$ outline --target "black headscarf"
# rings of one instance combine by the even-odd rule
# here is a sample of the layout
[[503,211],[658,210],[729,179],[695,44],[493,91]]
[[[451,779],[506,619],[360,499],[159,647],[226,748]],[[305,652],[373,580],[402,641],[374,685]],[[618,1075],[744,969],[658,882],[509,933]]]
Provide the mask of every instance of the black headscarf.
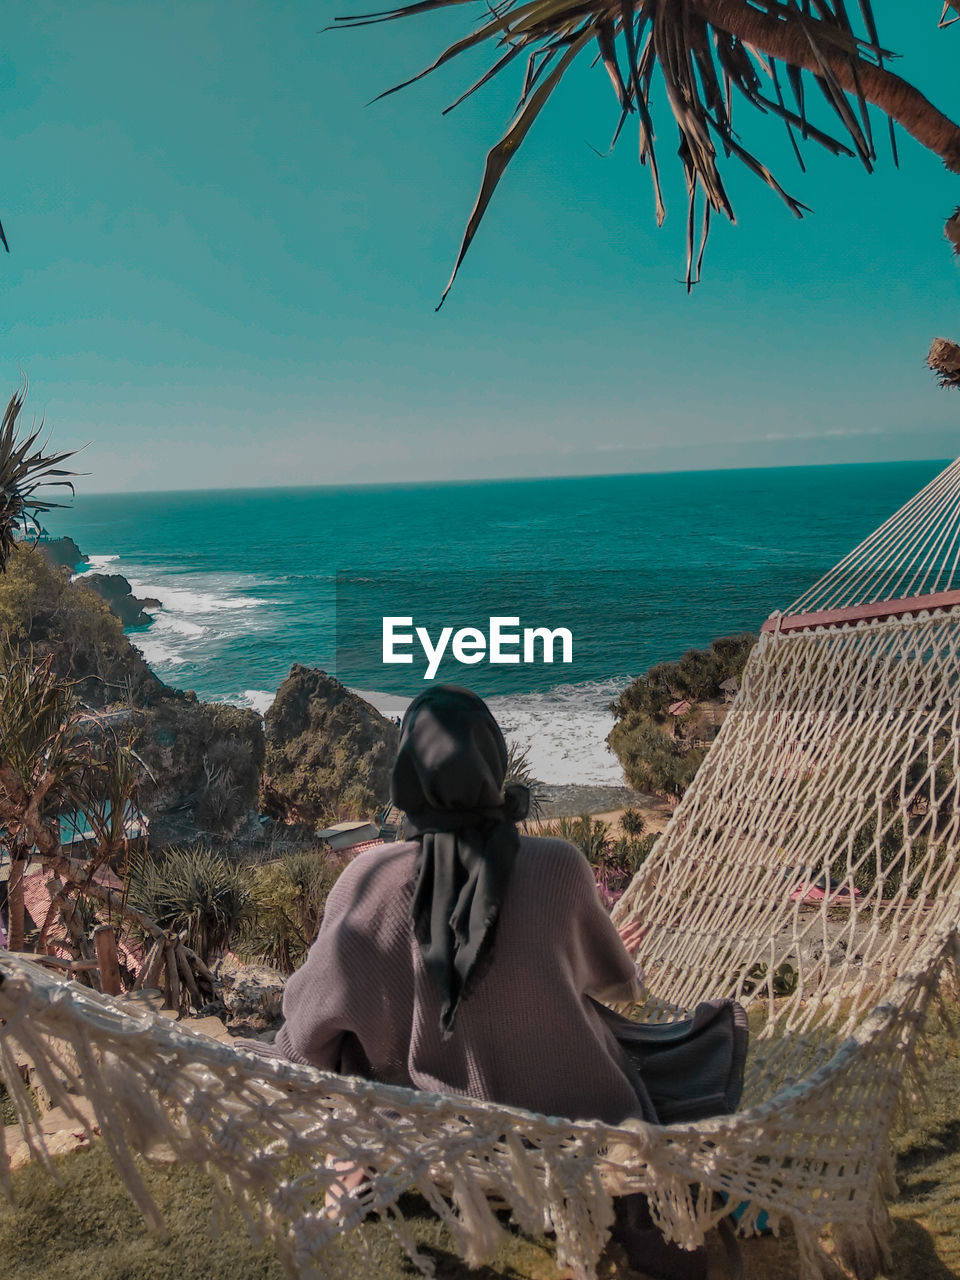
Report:
[[460,1002],[467,997],[479,966],[489,957],[501,909],[520,842],[515,823],[527,815],[530,792],[516,783],[504,788],[508,751],[501,731],[485,703],[468,689],[442,684],[426,691],[413,701],[404,716],[391,789],[393,802],[406,813],[405,834],[420,843],[412,908],[414,930],[428,975],[441,995],[441,1032],[446,1039],[453,1031]]

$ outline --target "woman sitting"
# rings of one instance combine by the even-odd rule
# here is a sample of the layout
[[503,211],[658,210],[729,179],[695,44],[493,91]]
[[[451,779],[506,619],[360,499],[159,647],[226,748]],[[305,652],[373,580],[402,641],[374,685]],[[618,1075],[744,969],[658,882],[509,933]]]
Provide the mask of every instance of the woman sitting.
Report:
[[[522,836],[515,825],[527,815],[529,793],[519,785],[504,786],[508,754],[502,733],[483,700],[465,688],[438,685],[415,699],[404,717],[392,784],[392,800],[405,814],[405,842],[371,848],[348,865],[329,894],[319,934],[303,966],[287,983],[276,1051],[294,1061],[396,1085],[486,1100],[571,1119],[597,1119],[614,1125],[631,1116],[656,1120],[631,1083],[621,1047],[592,1001],[631,1001],[639,995],[638,975],[626,947],[638,945],[644,929],[633,925],[619,934],[600,902],[592,870],[581,852],[563,840]],[[642,1196],[620,1207],[619,1235],[634,1263],[653,1276],[702,1276],[702,1258],[667,1244],[650,1223]],[[339,1182],[347,1190],[361,1182],[365,1171],[342,1166]]]
[[621,1049],[589,1000],[628,1001],[638,996],[637,972],[615,927],[600,903],[592,871],[582,853],[565,841],[521,836],[515,824],[526,816],[529,796],[524,787],[504,785],[508,754],[502,733],[482,699],[466,689],[440,685],[415,699],[404,718],[392,785],[392,800],[406,815],[407,842],[371,848],[349,864],[329,895],[319,933],[305,963],[286,985],[277,1050],[295,1061],[392,1084],[495,1101],[545,1114],[615,1123],[640,1112],[637,1095],[622,1067]]

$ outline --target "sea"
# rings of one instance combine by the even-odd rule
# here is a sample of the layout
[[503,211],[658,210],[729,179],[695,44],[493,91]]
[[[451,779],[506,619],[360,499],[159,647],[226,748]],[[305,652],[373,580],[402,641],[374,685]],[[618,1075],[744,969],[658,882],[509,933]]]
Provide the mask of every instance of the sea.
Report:
[[[434,648],[445,626],[452,630],[435,678],[467,685],[485,696],[509,739],[526,748],[535,775],[548,784],[618,785],[624,779],[604,740],[613,724],[610,703],[634,676],[722,635],[757,630],[771,611],[784,608],[941,469],[945,462],[894,463],[415,485],[85,494],[43,518],[51,536],[71,535],[90,560],[83,572],[120,573],[130,581],[134,594],[161,602],[151,626],[128,633],[158,676],[173,687],[265,712],[294,663],[325,669],[390,716],[400,715],[410,699],[427,686],[427,660],[417,627]],[[571,638],[567,663],[560,636],[547,663],[545,643],[534,635],[528,661],[489,662],[491,617],[511,618],[499,656],[523,658],[522,631],[567,629]],[[401,618],[392,655],[411,661],[384,663],[383,617]],[[453,635],[466,627],[459,655],[452,656]]]

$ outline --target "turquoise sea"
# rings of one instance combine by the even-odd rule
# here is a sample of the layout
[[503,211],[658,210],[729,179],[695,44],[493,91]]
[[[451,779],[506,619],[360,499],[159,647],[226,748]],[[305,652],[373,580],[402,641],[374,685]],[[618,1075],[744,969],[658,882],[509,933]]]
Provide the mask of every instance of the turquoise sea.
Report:
[[124,573],[138,596],[154,596],[164,605],[152,626],[131,636],[159,676],[176,687],[264,710],[294,661],[325,668],[393,715],[422,687],[425,662],[417,645],[410,665],[384,665],[379,633],[382,614],[410,616],[435,639],[442,625],[487,627],[490,614],[519,616],[522,626],[567,626],[575,639],[572,664],[460,665],[446,660],[437,678],[459,680],[488,696],[508,735],[530,745],[535,768],[547,782],[619,782],[619,768],[602,743],[611,722],[606,705],[632,675],[725,633],[756,629],[773,608],[783,608],[944,466],[943,462],[906,463],[445,484],[97,495],[79,495],[70,509],[51,512],[45,523],[51,534],[70,534],[90,558],[90,570]]

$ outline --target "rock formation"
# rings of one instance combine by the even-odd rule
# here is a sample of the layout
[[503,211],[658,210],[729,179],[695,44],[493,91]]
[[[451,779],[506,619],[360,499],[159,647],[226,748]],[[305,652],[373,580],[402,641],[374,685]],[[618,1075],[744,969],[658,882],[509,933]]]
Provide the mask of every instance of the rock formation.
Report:
[[273,817],[317,825],[329,820],[370,817],[388,798],[390,776],[400,737],[396,725],[324,671],[295,664],[265,716],[266,746],[262,808]]
[[131,586],[128,580],[120,574],[107,575],[96,573],[86,574],[79,580],[80,584],[96,592],[108,605],[121,622],[124,628],[147,626],[155,619],[144,611],[148,607],[160,608],[159,601],[152,599],[139,599],[133,596]]
[[256,712],[224,704],[199,702],[194,696],[172,693],[149,708],[128,712],[127,721],[137,752],[149,770],[140,791],[140,801],[151,820],[151,832],[154,844],[195,839],[199,833],[232,833],[248,825],[256,814],[264,752],[263,724]]
[[[69,537],[46,538],[36,543],[37,549],[54,568],[68,568],[72,573],[80,570],[87,562],[87,558],[73,539]],[[26,545],[31,545],[30,539],[26,538]]]

